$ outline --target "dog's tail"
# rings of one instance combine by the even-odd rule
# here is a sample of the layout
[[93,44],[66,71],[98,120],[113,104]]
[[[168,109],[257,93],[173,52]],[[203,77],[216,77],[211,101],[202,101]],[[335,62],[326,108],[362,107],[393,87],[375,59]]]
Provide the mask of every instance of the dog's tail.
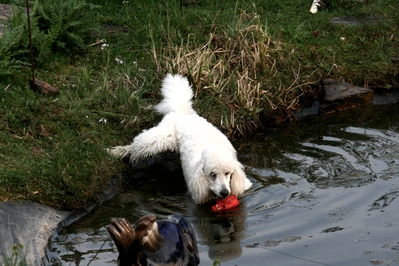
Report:
[[193,92],[187,79],[187,78],[177,74],[178,75],[167,74],[163,81],[161,92],[164,98],[159,104],[155,106],[155,110],[161,114],[165,115],[172,112],[175,112],[187,114],[191,114],[195,112],[192,107]]

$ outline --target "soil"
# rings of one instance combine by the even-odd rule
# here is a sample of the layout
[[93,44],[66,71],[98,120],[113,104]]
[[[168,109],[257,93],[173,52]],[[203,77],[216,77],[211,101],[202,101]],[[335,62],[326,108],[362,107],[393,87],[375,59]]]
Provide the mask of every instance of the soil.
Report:
[[12,9],[11,5],[1,4],[0,5],[0,37],[2,36],[5,29],[5,25],[1,22],[7,21],[12,15]]

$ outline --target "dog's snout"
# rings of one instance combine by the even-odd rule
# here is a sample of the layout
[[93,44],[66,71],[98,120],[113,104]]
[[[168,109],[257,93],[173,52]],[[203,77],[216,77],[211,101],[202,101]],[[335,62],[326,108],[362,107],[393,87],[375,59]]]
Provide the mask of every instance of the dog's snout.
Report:
[[220,191],[220,195],[224,198],[225,198],[229,195],[229,191],[226,189],[224,189]]

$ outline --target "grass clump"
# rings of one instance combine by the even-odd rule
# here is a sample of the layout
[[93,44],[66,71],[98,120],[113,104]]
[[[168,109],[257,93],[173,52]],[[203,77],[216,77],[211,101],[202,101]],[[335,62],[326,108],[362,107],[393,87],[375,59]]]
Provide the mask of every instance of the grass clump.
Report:
[[[12,253],[11,257],[7,257],[7,255],[2,254],[0,260],[3,264],[1,265],[8,266],[23,266],[27,265],[26,258],[21,256],[24,254],[22,254],[23,248],[24,248],[22,244],[14,244],[12,247]],[[2,262],[1,260],[2,258]]]
[[[21,2],[15,2],[15,17],[6,24],[8,28],[0,42],[0,200],[27,199],[62,208],[76,210],[100,199],[102,188],[118,173],[124,170],[124,166],[106,153],[105,148],[130,142],[135,134],[157,122],[160,118],[153,113],[152,106],[160,101],[159,89],[162,79],[167,72],[181,73],[188,77],[194,89],[196,110],[232,138],[247,136],[277,123],[293,120],[300,100],[305,97],[312,100],[317,96],[320,80],[327,77],[346,81],[362,86],[391,88],[398,87],[398,69],[391,59],[399,57],[399,18],[397,1],[389,0],[369,1],[365,3],[354,1],[333,1],[329,7],[314,15],[309,13],[310,2],[307,7],[301,2],[289,0],[271,1],[198,1],[197,5],[181,8],[179,1],[132,1],[87,0],[61,1],[32,1],[33,38],[37,78],[59,88],[60,92],[57,96],[46,97],[31,91],[27,83],[31,75],[26,18]],[[334,25],[330,19],[342,16],[362,17],[370,14],[383,17],[375,23],[354,26]]]
[[[298,77],[295,72],[290,73],[290,66],[284,65],[279,66],[277,60],[284,52],[284,48],[281,43],[273,41],[267,27],[262,24],[254,6],[252,10],[244,9],[240,10],[236,9],[233,23],[229,27],[220,29],[213,25],[207,41],[202,46],[197,46],[195,40],[191,41],[189,36],[184,44],[177,46],[171,44],[157,48],[153,47],[154,61],[158,69],[165,69],[169,72],[181,73],[187,76],[193,85],[196,97],[208,99],[198,108],[215,123],[220,125],[229,136],[245,136],[253,133],[261,128],[266,119],[270,121],[277,118],[274,112],[278,109],[285,114],[278,113],[279,118],[290,117],[292,109],[296,106],[302,93],[300,84],[291,84],[286,87],[276,86],[275,84],[298,82]],[[215,117],[215,112],[223,115]],[[315,80],[307,84],[318,82]]]

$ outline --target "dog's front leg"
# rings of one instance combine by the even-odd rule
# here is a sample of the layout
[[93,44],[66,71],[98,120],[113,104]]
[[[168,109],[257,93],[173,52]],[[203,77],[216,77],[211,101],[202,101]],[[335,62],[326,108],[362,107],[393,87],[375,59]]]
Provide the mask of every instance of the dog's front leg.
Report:
[[112,154],[120,158],[125,158],[130,157],[130,161],[134,163],[140,160],[145,159],[152,156],[165,151],[174,151],[178,150],[177,143],[175,128],[175,124],[173,123],[173,119],[169,119],[167,115],[157,126],[143,132],[134,138],[133,142],[131,144],[124,146],[117,146],[107,150]]
[[128,146],[117,146],[110,148],[105,149],[111,154],[116,157],[122,159],[129,157],[130,157],[129,146],[131,145],[126,145]]

